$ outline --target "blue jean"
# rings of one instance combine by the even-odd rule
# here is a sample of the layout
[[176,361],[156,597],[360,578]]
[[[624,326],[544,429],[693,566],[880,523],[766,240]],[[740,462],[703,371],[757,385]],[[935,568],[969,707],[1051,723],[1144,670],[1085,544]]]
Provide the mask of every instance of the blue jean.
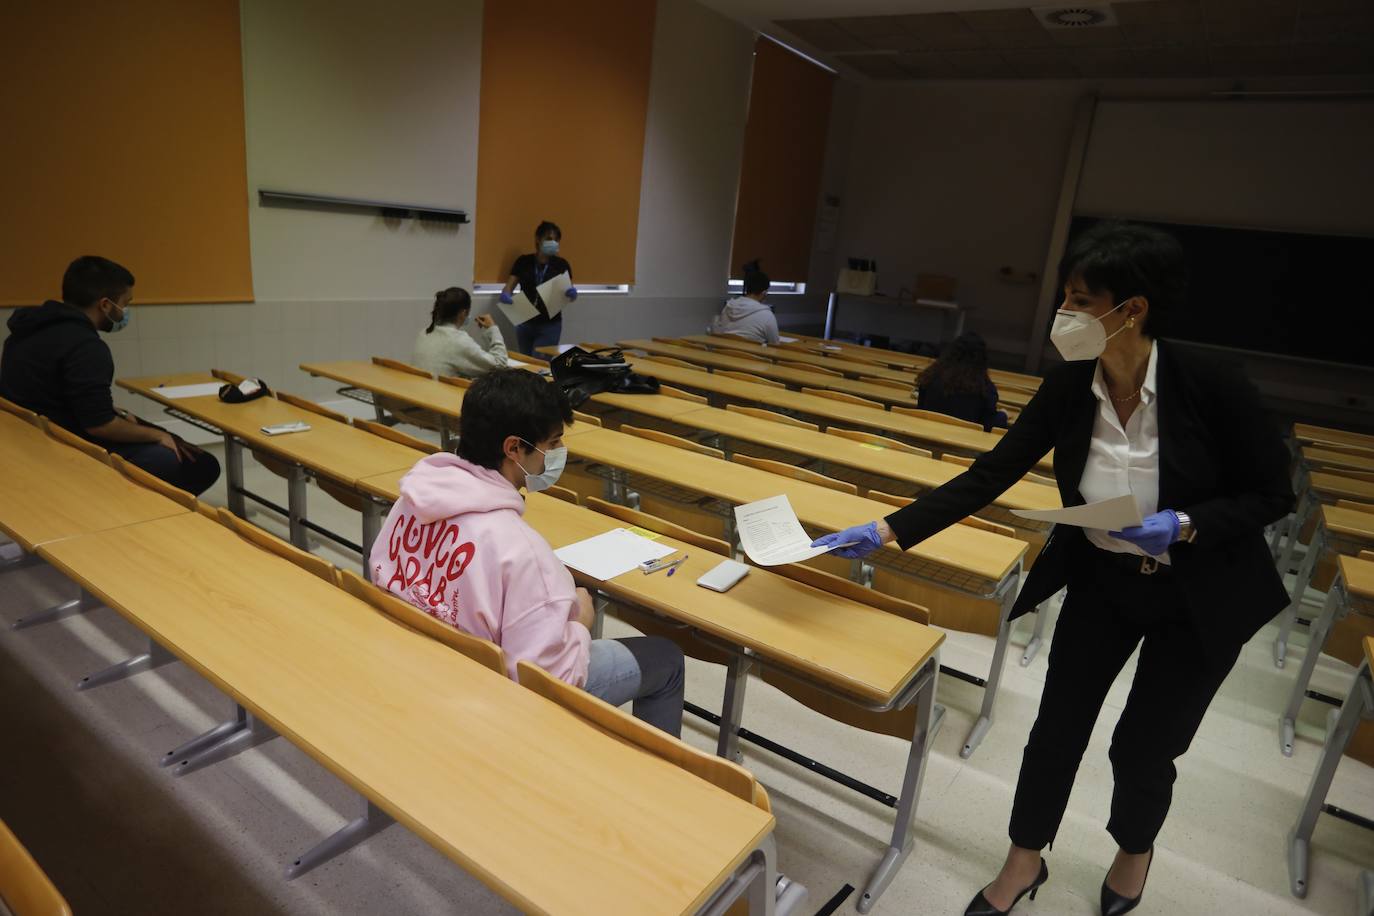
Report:
[[553,319],[547,319],[542,316],[538,316],[516,326],[517,344],[519,352],[531,356],[540,356],[535,350],[542,346],[555,346],[560,343],[563,320],[561,313]]
[[202,452],[193,460],[180,461],[173,451],[157,443],[106,443],[108,452],[120,455],[135,465],[174,486],[198,496],[213,485],[220,475],[220,465],[215,456],[208,452]]
[[685,683],[683,653],[676,644],[663,637],[632,637],[621,639],[596,639],[591,642],[588,676],[583,690],[617,707],[633,700],[633,714],[638,718],[676,737],[680,737]]

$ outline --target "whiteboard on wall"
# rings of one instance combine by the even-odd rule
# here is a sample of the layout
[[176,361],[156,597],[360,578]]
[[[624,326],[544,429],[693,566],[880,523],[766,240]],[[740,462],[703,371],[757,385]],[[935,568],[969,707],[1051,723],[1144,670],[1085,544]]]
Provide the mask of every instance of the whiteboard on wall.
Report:
[[1081,214],[1124,217],[1160,222],[1374,236],[1374,100],[1201,101],[1109,100],[1097,106],[1074,209]]

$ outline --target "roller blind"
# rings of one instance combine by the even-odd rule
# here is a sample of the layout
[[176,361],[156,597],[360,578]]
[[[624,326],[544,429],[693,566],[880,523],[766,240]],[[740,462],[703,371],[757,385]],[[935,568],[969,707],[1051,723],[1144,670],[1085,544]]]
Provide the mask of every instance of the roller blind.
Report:
[[729,274],[739,278],[741,264],[758,257],[772,280],[802,282],[807,277],[816,211],[818,204],[834,79],[834,75],[762,35],[757,38]]
[[253,295],[249,246],[239,14],[237,0],[119,0],[80,0],[57,3],[8,3],[0,28],[0,119],[7,136],[0,149],[5,217],[0,223],[0,306],[33,304],[58,295],[64,266],[76,256],[96,253],[123,263],[137,276],[137,300],[144,303],[252,301]]
[[595,0],[558,4],[487,0],[484,8],[474,272],[475,282],[503,282],[516,255],[533,250],[533,230],[544,218],[558,223],[563,231],[563,250],[579,283],[633,283],[642,165],[656,3],[639,0]]

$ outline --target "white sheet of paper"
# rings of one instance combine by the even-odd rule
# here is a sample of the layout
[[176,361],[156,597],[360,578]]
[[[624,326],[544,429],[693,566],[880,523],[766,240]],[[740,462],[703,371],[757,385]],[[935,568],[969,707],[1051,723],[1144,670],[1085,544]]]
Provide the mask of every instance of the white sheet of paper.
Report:
[[834,345],[822,345],[821,348],[822,350],[836,352],[842,351],[842,347]]
[[796,338],[784,336],[779,336],[779,343],[788,344],[797,342],[798,339]]
[[556,317],[568,301],[566,294],[567,290],[573,286],[570,276],[567,272],[563,272],[536,287],[539,295],[545,306],[550,318]]
[[519,325],[539,315],[538,309],[518,286],[512,292],[513,303],[509,304],[504,303],[497,299],[497,303],[502,312],[512,324]]
[[736,526],[742,548],[751,560],[761,566],[768,566],[801,562],[829,552],[827,548],[811,546],[812,538],[804,530],[791,507],[787,496],[783,494],[774,497],[735,507]]
[[1120,530],[1125,527],[1139,526],[1143,521],[1134,496],[1127,494],[1092,503],[1059,509],[1041,510],[1012,510],[1014,515],[1026,519],[1087,528],[1106,530]]
[[160,396],[170,399],[179,399],[203,396],[216,395],[225,382],[217,382],[161,387],[154,389]]
[[600,581],[606,581],[635,569],[643,562],[664,557],[675,552],[676,548],[658,543],[621,527],[594,537],[559,548],[555,553],[564,564]]

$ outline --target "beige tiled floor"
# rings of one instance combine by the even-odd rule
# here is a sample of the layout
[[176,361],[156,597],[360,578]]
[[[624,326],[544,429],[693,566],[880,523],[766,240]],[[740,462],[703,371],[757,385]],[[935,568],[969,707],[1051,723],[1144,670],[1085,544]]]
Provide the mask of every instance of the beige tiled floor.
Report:
[[[280,739],[181,780],[156,767],[157,756],[224,716],[230,705],[212,687],[179,663],[80,695],[72,689],[77,677],[139,649],[142,637],[107,608],[40,628],[11,632],[7,623],[75,593],[55,570],[37,567],[4,573],[0,618],[0,816],[17,830],[71,900],[77,913],[498,913],[510,907],[420,840],[397,826],[294,883],[282,879],[284,864],[360,809],[360,800],[302,753]],[[1318,753],[1326,706],[1306,703],[1294,758],[1279,755],[1276,723],[1297,663],[1276,671],[1269,658],[1270,629],[1245,650],[1180,766],[1174,801],[1140,913],[1352,914],[1357,871],[1374,867],[1374,834],[1325,816],[1315,834],[1310,895],[1302,902],[1288,895],[1284,843]],[[979,689],[946,676],[939,697],[949,712],[933,752],[920,806],[915,851],[874,912],[957,914],[999,865],[1022,746],[1036,710],[1047,654],[1022,669],[1014,652],[1006,669],[995,726],[970,761],[956,754],[981,699]],[[846,884],[862,887],[889,834],[891,810],[746,744],[746,763],[769,788],[774,803],[782,868],[811,890],[811,913]],[[1112,847],[1104,828],[1112,786],[1106,747],[1129,682],[1130,664],[1108,699],[1082,767],[1059,840],[1047,857],[1053,877],[1034,903],[1024,902],[1018,913],[1091,914]],[[892,793],[897,791],[906,747],[898,740],[858,732],[822,719],[757,681],[749,686],[745,725]],[[1374,817],[1374,770],[1346,760],[1338,773],[1330,801]],[[310,518],[356,540],[359,518],[312,487]],[[719,706],[723,669],[689,662],[688,699],[708,708]],[[954,633],[944,661],[986,667],[990,641]],[[283,483],[250,463],[248,486],[284,503]],[[1352,674],[1337,663],[1323,663],[1316,682],[1331,691],[1344,692]],[[685,737],[702,748],[714,747],[714,730],[689,716]],[[354,568],[358,557],[319,544],[316,551]],[[259,510],[253,520],[281,531],[284,520]],[[206,497],[222,504],[222,483]],[[626,631],[612,620],[608,636]],[[853,896],[838,912],[852,912]]]

